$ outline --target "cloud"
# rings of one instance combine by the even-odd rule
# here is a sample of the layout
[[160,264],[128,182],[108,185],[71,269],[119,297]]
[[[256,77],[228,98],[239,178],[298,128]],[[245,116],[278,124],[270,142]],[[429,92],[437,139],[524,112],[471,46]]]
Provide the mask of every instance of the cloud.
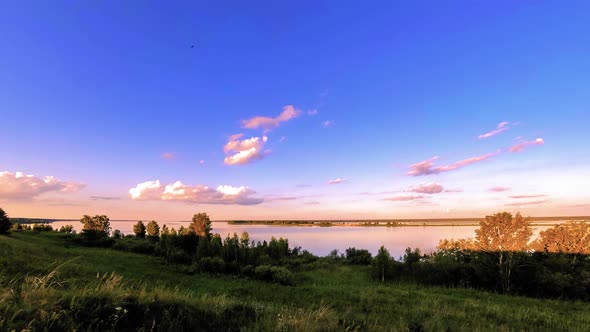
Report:
[[385,198],[381,199],[383,200],[390,201],[413,201],[425,199],[423,195],[402,195],[400,196],[396,196]]
[[279,140],[280,143],[284,142],[286,140],[286,136],[282,136]]
[[529,198],[537,198],[546,197],[549,195],[543,194],[533,194],[529,195],[513,195],[508,197],[516,199]]
[[320,205],[320,202],[318,201],[312,201],[308,202],[305,202],[304,205]]
[[194,186],[186,185],[179,181],[163,186],[158,179],[154,181],[146,181],[129,190],[130,197],[134,200],[151,200],[174,201],[180,201],[205,204],[248,205],[253,205],[262,203],[263,199],[251,196],[256,193],[247,187],[242,186],[236,187],[225,185],[221,185],[216,188],[211,188],[204,185],[196,185]]
[[267,199],[264,200],[266,201],[287,201],[296,200],[299,198],[295,196],[282,196],[280,197],[271,197]]
[[334,121],[330,120],[327,120],[322,123],[323,127],[327,127],[325,128],[331,127],[335,124]]
[[465,166],[479,162],[484,161],[500,153],[499,151],[495,153],[490,153],[480,156],[478,156],[458,161],[449,165],[441,166],[435,166],[433,162],[439,158],[436,156],[430,159],[417,163],[413,164],[409,166],[410,171],[406,174],[412,176],[420,176],[434,174],[456,170]]
[[309,116],[314,116],[318,114],[319,113],[317,109],[311,109],[313,110],[308,110],[307,113]]
[[526,148],[530,146],[539,145],[544,145],[544,143],[545,143],[543,138],[537,138],[536,140],[532,141],[523,141],[514,145],[509,148],[509,151],[513,153],[521,152]]
[[446,189],[445,192],[452,193],[460,193],[464,191],[465,190],[457,188],[455,189]]
[[280,123],[288,121],[300,115],[302,111],[295,109],[294,105],[287,105],[283,107],[283,111],[275,118],[261,116],[257,116],[253,118],[242,121],[242,128],[253,129],[262,128],[266,132],[279,126]]
[[61,181],[52,176],[46,176],[43,178],[37,177],[33,175],[26,175],[21,172],[17,172],[13,173],[6,171],[4,172],[0,172],[0,198],[11,199],[31,199],[48,192],[67,193],[71,193],[79,191],[85,187],[85,184],[70,182]]
[[502,122],[497,125],[496,129],[486,133],[478,136],[479,139],[485,139],[494,136],[510,129],[509,123],[507,122]]
[[90,199],[93,200],[107,200],[105,201],[114,200],[119,200],[122,198],[118,197],[100,196],[90,196]]
[[411,192],[429,194],[433,194],[440,193],[444,190],[443,186],[438,183],[434,182],[430,183],[422,183],[416,186],[413,186],[409,187],[407,191]]
[[308,188],[313,186],[310,184],[299,184],[295,186],[298,188]]
[[268,140],[267,136],[257,137],[252,137],[248,139],[240,140],[243,134],[231,135],[228,142],[224,147],[224,151],[227,155],[224,160],[225,165],[240,165],[249,163],[253,161],[263,159],[270,151],[263,151],[263,149]]
[[161,158],[167,160],[171,160],[175,158],[175,153],[173,152],[165,152],[161,154]]
[[535,205],[542,204],[550,201],[547,199],[543,200],[531,201],[524,202],[520,202],[504,204],[507,206],[518,206]]
[[497,186],[488,189],[488,192],[503,192],[511,190],[511,188],[507,187]]
[[337,179],[332,179],[328,181],[328,184],[340,184],[346,182],[346,179],[340,178],[335,178]]
[[201,165],[205,165],[205,160],[199,160],[199,164]]

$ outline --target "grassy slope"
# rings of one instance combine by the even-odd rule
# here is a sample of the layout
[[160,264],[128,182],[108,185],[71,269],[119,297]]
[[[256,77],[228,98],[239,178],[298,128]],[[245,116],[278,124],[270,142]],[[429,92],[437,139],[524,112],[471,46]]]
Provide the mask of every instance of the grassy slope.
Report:
[[[427,287],[408,284],[379,284],[369,278],[367,268],[341,265],[326,265],[317,269],[297,274],[299,281],[297,286],[282,286],[227,276],[189,275],[172,266],[166,265],[158,258],[98,248],[67,247],[61,234],[14,233],[10,237],[0,236],[0,266],[4,267],[4,272],[0,271],[0,282],[4,283],[16,274],[43,276],[60,264],[67,261],[59,270],[59,278],[66,289],[80,288],[97,281],[97,273],[116,273],[122,276],[125,283],[122,287],[137,289],[158,287],[177,290],[176,300],[201,303],[208,297],[252,305],[260,315],[258,320],[247,328],[253,330],[268,330],[278,326],[282,329],[338,329],[340,324],[371,330],[405,330],[422,327],[426,330],[584,330],[590,323],[590,303],[534,299],[499,295],[474,290]],[[8,286],[0,284],[0,290]]]

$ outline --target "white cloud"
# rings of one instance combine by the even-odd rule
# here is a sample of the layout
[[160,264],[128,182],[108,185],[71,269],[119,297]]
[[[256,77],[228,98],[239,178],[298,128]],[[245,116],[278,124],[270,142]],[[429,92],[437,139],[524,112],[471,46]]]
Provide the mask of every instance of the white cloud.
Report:
[[332,127],[334,125],[334,121],[330,120],[327,120],[325,121],[321,124],[325,127]]
[[328,181],[328,184],[340,184],[345,182],[346,180],[347,179],[339,178],[335,178],[337,179],[332,179]]
[[221,185],[216,188],[212,188],[205,185],[193,185],[195,186],[186,185],[179,181],[163,186],[158,179],[154,181],[146,181],[129,190],[130,197],[134,200],[152,200],[175,201],[180,201],[205,204],[220,204],[253,205],[262,203],[263,199],[251,196],[256,193],[247,187],[242,186],[236,187],[225,185]]
[[21,172],[17,172],[13,173],[6,171],[4,172],[0,172],[0,198],[13,199],[29,199],[34,198],[44,193],[51,192],[66,193],[70,193],[79,191],[85,187],[85,184],[70,182],[61,181],[52,176],[46,176],[43,178],[37,177],[33,175],[27,175]]
[[240,140],[243,134],[237,134],[231,136],[224,147],[224,151],[227,155],[223,162],[227,165],[240,165],[249,163],[253,161],[261,159],[267,155],[270,151],[263,151],[264,147],[268,140],[268,136],[256,137],[252,137],[248,139]]

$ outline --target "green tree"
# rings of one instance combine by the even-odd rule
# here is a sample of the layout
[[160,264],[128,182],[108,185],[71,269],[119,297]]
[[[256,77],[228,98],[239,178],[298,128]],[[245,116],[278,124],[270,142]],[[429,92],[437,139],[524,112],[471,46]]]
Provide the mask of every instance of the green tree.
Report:
[[123,236],[123,235],[120,230],[116,229],[115,229],[112,234],[113,238],[117,239],[121,239]]
[[88,215],[84,215],[80,221],[83,225],[83,230],[82,228],[83,233],[90,234],[90,233],[108,235],[111,229],[110,224],[110,219],[105,215],[96,215],[92,217]]
[[160,234],[160,228],[156,221],[155,220],[151,220],[153,221],[148,222],[146,230],[147,230],[147,235],[150,239],[155,240],[159,238]]
[[392,262],[392,258],[390,254],[387,249],[382,245],[377,254],[374,258],[372,268],[373,266],[373,274],[380,279],[382,283],[385,281],[386,276],[390,273]]
[[141,238],[145,238],[146,234],[146,227],[142,221],[140,219],[133,227],[133,231],[136,237]]
[[193,216],[192,221],[189,227],[192,232],[199,236],[204,237],[211,238],[212,223],[209,217],[206,213],[198,213]]
[[497,264],[499,269],[502,289],[506,292],[510,292],[510,283],[511,273],[514,267],[514,256],[515,252],[527,250],[532,234],[532,230],[530,226],[530,218],[524,218],[519,212],[513,217],[509,212],[501,212],[490,216],[486,216],[485,220],[480,222],[480,227],[476,232],[476,236],[474,244],[474,249],[478,251],[486,252],[496,256]]
[[12,226],[12,223],[9,218],[5,211],[1,208],[0,209],[0,234],[8,234]]

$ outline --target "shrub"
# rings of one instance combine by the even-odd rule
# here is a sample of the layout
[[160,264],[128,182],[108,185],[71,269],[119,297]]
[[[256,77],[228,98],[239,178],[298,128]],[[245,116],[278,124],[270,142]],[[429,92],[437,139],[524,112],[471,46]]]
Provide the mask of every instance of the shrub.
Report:
[[346,259],[348,263],[358,265],[369,265],[371,262],[372,256],[370,252],[368,250],[364,249],[357,249],[353,247],[351,248],[346,249]]
[[43,223],[44,224],[34,224],[32,228],[34,230],[32,231],[40,232],[44,232],[53,231],[53,229],[51,225]]
[[273,282],[280,284],[287,285],[292,285],[294,282],[293,274],[287,269],[283,267],[264,265],[262,265],[255,268],[254,273],[254,277],[259,280]]
[[225,270],[225,262],[219,257],[206,257],[201,259],[198,263],[199,271],[203,272],[216,273],[223,273]]
[[75,233],[75,232],[72,225],[63,225],[59,230],[59,232],[64,233],[69,233],[67,234]]

